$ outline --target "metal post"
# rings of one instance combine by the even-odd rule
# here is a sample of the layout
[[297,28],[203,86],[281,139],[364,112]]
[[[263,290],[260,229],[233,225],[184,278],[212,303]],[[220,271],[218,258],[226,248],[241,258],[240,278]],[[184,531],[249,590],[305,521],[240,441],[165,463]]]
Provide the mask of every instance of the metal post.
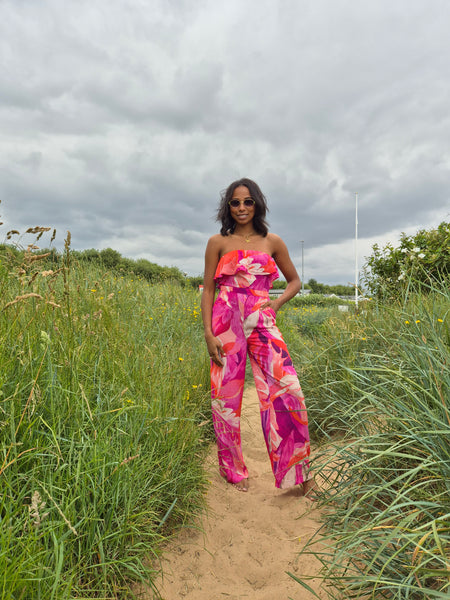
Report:
[[304,295],[304,240],[301,240],[301,246],[302,252],[301,257],[302,255],[302,265],[301,286],[301,295]]
[[359,283],[358,260],[358,193],[355,193],[355,306],[356,312],[358,309],[358,288]]

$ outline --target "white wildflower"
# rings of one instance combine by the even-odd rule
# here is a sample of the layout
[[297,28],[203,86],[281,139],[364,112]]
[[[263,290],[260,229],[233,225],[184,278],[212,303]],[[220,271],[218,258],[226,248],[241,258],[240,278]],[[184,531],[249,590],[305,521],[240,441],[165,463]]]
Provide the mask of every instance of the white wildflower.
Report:
[[423,259],[425,256],[426,255],[422,252],[423,253],[419,253],[418,256],[419,258]]

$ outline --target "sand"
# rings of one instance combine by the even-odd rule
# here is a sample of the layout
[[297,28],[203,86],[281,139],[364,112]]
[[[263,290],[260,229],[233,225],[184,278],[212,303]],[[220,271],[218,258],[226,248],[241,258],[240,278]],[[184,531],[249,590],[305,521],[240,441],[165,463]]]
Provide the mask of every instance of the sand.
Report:
[[[218,475],[216,448],[212,446],[207,465],[211,483],[207,496],[208,510],[196,527],[184,531],[168,545],[162,560],[163,573],[155,583],[163,600],[296,600],[310,599],[314,596],[286,574],[288,570],[296,575],[317,573],[321,564],[313,557],[298,557],[298,553],[320,525],[320,514],[313,502],[294,493],[276,489],[261,429],[257,395],[255,388],[249,386],[244,395],[242,418],[242,440],[244,455],[249,472],[249,492],[239,492]],[[306,581],[324,599],[325,593],[320,594],[320,580]],[[148,600],[160,598],[148,590],[142,597]]]

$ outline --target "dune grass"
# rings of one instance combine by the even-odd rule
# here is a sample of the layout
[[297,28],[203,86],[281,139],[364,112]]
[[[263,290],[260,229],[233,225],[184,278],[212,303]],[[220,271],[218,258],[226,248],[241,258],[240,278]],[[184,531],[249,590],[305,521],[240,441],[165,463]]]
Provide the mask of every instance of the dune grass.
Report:
[[[322,563],[321,575],[328,595],[332,599],[362,598],[431,599],[448,597],[450,589],[450,416],[449,317],[450,301],[448,287],[444,285],[423,293],[407,294],[390,304],[366,303],[361,314],[335,314],[322,323],[319,337],[310,338],[300,337],[293,326],[287,329],[286,334],[305,392],[313,438],[325,444],[312,460],[318,479],[323,481],[324,526],[303,551],[317,557]],[[307,578],[292,575],[303,587],[308,587]],[[296,319],[286,313],[283,320]]]
[[131,276],[114,276],[87,263],[72,263],[67,240],[63,263],[52,271],[42,258],[5,252],[0,256],[0,427],[1,442],[0,491],[0,595],[2,599],[126,598],[132,582],[154,580],[161,543],[178,527],[188,522],[203,507],[206,479],[202,463],[210,432],[207,358],[200,321],[198,292],[172,284],[152,285]]
[[[89,263],[73,261],[68,238],[64,255],[56,265],[33,252],[0,254],[0,482],[0,594],[2,599],[130,598],[134,582],[154,580],[162,544],[178,526],[187,525],[203,507],[206,478],[201,464],[210,438],[208,363],[200,321],[199,297],[196,291],[171,283],[152,285],[138,277],[106,272]],[[295,362],[306,397],[312,437],[323,449],[314,454],[313,467],[323,483],[324,526],[303,551],[319,558],[324,589],[332,599],[362,598],[431,599],[448,597],[450,577],[450,541],[449,292],[444,285],[420,294],[405,293],[395,304],[365,303],[360,314],[342,313],[332,304],[291,303],[277,317]],[[291,576],[308,589],[308,577]]]

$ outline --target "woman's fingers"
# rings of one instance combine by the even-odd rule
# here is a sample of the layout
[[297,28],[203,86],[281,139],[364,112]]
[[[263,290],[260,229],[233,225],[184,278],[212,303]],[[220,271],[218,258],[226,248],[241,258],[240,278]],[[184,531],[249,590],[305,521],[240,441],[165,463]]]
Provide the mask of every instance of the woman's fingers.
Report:
[[221,367],[223,366],[223,361],[220,359],[225,355],[221,342],[216,337],[212,345],[208,345],[209,353],[211,360],[217,365]]
[[276,308],[273,306],[271,301],[268,301],[261,305],[260,310],[265,310],[266,308],[270,308],[276,312]]
[[221,367],[223,366],[223,362],[220,357],[219,353],[215,353],[217,354],[211,355],[211,357],[212,361],[217,365]]

